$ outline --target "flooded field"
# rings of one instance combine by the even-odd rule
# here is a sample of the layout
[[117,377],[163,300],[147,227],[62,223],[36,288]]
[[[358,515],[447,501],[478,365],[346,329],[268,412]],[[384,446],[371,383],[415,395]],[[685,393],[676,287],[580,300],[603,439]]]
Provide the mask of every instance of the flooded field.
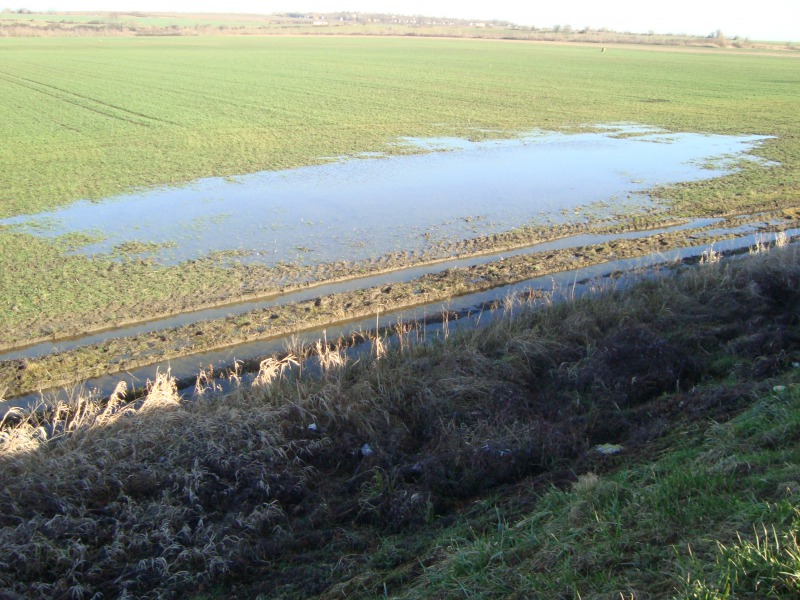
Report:
[[435,244],[494,234],[519,227],[584,222],[589,218],[614,219],[653,207],[647,191],[657,186],[714,178],[729,172],[741,158],[756,159],[748,154],[766,137],[678,134],[632,126],[611,126],[580,134],[534,132],[515,139],[472,142],[458,139],[398,140],[398,146],[416,154],[396,156],[363,156],[302,168],[225,178],[203,179],[185,187],[161,189],[109,199],[99,203],[82,201],[52,212],[8,218],[0,222],[37,235],[52,237],[79,233],[87,237],[77,252],[147,257],[162,265],[209,257],[268,265],[287,263],[306,266],[342,261],[357,262],[392,253],[421,253]]
[[4,348],[0,354],[0,400],[29,404],[39,391],[88,379],[104,393],[126,372],[139,386],[155,369],[169,369],[188,382],[205,364],[221,369],[245,359],[257,367],[258,359],[281,348],[300,331],[315,337],[328,329],[334,337],[375,322],[381,326],[447,310],[467,312],[528,286],[537,290],[576,278],[610,273],[667,260],[697,255],[717,242],[735,237],[732,248],[746,248],[766,232],[797,234],[793,219],[777,211],[742,216],[648,221],[648,229],[636,230],[632,218],[669,211],[648,193],[659,186],[710,179],[732,172],[744,161],[760,161],[752,153],[767,137],[679,134],[622,124],[575,134],[537,132],[513,139],[483,141],[403,139],[397,142],[402,154],[329,159],[317,166],[224,179],[205,179],[185,187],[149,191],[95,203],[81,201],[54,212],[8,218],[0,224],[38,236],[83,239],[71,252],[113,262],[147,257],[149,268],[185,267],[189,261],[212,259],[217,265],[265,269],[286,264],[298,274],[293,283],[244,298],[230,291],[230,300],[197,310],[187,307],[167,315],[96,328]]
[[[213,350],[177,355],[169,360],[143,361],[145,365],[90,378],[83,382],[84,389],[100,397],[111,395],[121,380],[126,382],[128,391],[145,390],[147,382],[155,380],[158,373],[170,372],[183,396],[189,398],[202,396],[209,389],[224,391],[235,385],[249,384],[258,372],[260,362],[266,357],[294,352],[305,357],[302,368],[315,372],[314,344],[323,339],[345,345],[349,354],[355,357],[372,352],[377,335],[389,346],[395,345],[398,331],[413,331],[417,339],[441,339],[460,329],[485,325],[505,315],[517,305],[528,306],[544,305],[610,289],[619,290],[645,278],[672,276],[675,266],[700,260],[741,257],[745,250],[790,242],[797,243],[800,238],[800,228],[791,228],[775,235],[751,234],[697,246],[688,246],[636,257],[608,261],[528,279],[457,297],[445,302],[428,303],[399,310],[376,313],[373,317],[338,320],[323,327],[299,328],[296,334],[233,344]],[[70,388],[59,390],[54,388],[16,396],[0,403],[0,419],[15,408],[28,408],[68,401],[75,392]],[[131,331],[123,331],[101,336],[92,336],[61,345],[64,349],[77,348],[119,335],[137,336],[141,328]],[[42,346],[17,353],[0,354],[0,366],[14,354],[34,355],[31,351],[43,352]],[[252,316],[270,304],[248,305]],[[202,373],[206,377],[202,386],[197,376]],[[285,302],[304,300],[289,296]]]

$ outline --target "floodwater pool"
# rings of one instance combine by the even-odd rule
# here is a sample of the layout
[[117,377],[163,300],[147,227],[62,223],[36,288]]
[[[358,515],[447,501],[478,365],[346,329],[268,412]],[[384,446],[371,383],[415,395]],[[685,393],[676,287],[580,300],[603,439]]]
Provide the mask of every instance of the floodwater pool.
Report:
[[767,137],[674,133],[622,124],[580,133],[533,132],[513,139],[480,141],[399,139],[398,143],[420,154],[353,158],[283,171],[264,172],[229,178],[206,178],[181,187],[161,188],[93,202],[82,200],[55,211],[0,220],[4,224],[37,235],[51,237],[79,233],[93,238],[75,251],[90,255],[113,254],[127,247],[129,255],[148,257],[163,265],[215,255],[234,260],[271,265],[284,262],[312,265],[342,260],[359,261],[397,252],[420,252],[437,243],[497,233],[525,225],[558,224],[626,214],[654,205],[647,192],[657,186],[714,178],[734,170],[737,159],[759,160],[750,154]]

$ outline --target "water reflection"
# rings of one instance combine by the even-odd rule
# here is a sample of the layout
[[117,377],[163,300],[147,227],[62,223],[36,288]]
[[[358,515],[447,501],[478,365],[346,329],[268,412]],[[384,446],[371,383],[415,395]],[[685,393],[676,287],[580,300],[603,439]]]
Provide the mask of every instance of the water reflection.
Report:
[[441,240],[464,239],[507,230],[528,223],[562,222],[586,218],[575,210],[592,205],[597,217],[618,214],[651,202],[644,192],[655,186],[717,177],[731,170],[730,157],[742,156],[767,138],[665,132],[634,126],[573,134],[535,132],[519,138],[473,142],[465,140],[399,140],[401,144],[418,146],[422,154],[402,156],[361,158],[283,171],[259,173],[230,178],[206,178],[180,188],[166,188],[108,199],[98,203],[82,201],[49,213],[0,220],[37,235],[53,237],[78,232],[104,236],[76,250],[88,254],[113,253],[115,248],[154,258],[159,263],[172,264],[217,253],[233,254],[237,259],[272,264],[287,261],[310,264],[340,260],[362,260],[392,252],[422,250]]

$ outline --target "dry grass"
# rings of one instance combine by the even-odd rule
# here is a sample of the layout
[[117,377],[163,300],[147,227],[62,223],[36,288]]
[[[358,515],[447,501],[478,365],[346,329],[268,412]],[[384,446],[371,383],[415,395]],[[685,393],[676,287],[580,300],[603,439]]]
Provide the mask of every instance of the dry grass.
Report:
[[460,503],[499,485],[573,464],[597,443],[631,443],[661,436],[669,420],[633,417],[665,393],[692,394],[693,386],[712,376],[760,379],[797,361],[800,272],[797,248],[790,247],[741,260],[686,270],[676,277],[646,281],[627,292],[608,291],[591,299],[559,303],[534,311],[518,305],[490,324],[427,343],[402,327],[397,350],[387,350],[385,338],[373,338],[373,356],[348,361],[341,346],[323,339],[317,347],[321,376],[301,375],[299,353],[264,362],[255,383],[225,396],[216,395],[207,374],[197,384],[208,392],[195,402],[181,401],[168,374],[160,375],[137,404],[122,403],[122,390],[107,404],[83,398],[1,428],[0,442],[0,584],[10,592],[35,597],[172,596],[187,588],[212,591],[216,585],[240,585],[242,595],[309,596],[356,575],[374,536],[420,529],[453,512]]

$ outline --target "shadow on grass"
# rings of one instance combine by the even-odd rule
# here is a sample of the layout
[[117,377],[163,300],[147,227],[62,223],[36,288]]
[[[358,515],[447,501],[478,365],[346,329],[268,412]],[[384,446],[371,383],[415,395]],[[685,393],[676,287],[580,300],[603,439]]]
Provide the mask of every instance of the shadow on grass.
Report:
[[[320,376],[286,380],[279,365],[267,364],[256,385],[192,402],[181,401],[169,376],[159,376],[143,401],[135,405],[82,402],[45,423],[32,417],[0,432],[0,582],[11,593],[37,597],[168,596],[190,589],[212,596],[234,593],[251,597],[299,597],[346,590],[349,595],[377,596],[389,575],[400,585],[421,574],[424,565],[414,558],[438,533],[464,521],[472,502],[530,480],[530,501],[554,484],[562,485],[589,471],[601,473],[629,460],[646,460],[672,442],[673,431],[707,419],[724,420],[749,404],[769,379],[799,361],[800,264],[794,247],[743,260],[686,269],[673,278],[643,282],[633,288],[535,310],[519,310],[486,326],[423,345],[408,337],[399,349],[351,360],[330,347]],[[387,538],[399,540],[396,559],[374,553]],[[605,456],[595,450],[597,444],[623,445],[625,454]],[[373,574],[381,559],[388,573]]]

